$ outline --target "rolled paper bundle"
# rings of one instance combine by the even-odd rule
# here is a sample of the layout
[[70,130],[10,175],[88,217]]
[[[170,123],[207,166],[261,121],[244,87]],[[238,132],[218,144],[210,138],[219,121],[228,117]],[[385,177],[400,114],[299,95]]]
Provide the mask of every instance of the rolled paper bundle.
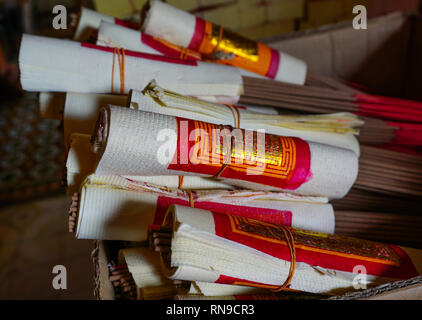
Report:
[[153,77],[170,89],[187,95],[220,98],[226,101],[236,102],[243,89],[241,76],[236,68],[189,60],[183,60],[174,58],[110,48],[91,44],[24,34],[22,39],[19,57],[19,63],[21,75],[21,83],[24,90],[31,91],[45,91],[93,93],[115,93],[126,94],[131,89],[143,89]]
[[157,85],[155,81],[151,81],[149,85],[142,91],[132,90],[129,93],[130,106],[135,109],[145,111],[180,117],[216,124],[230,125],[244,129],[254,130],[263,129],[267,133],[285,136],[298,137],[304,140],[326,144],[351,150],[359,156],[360,150],[359,144],[355,136],[359,131],[355,128],[364,124],[354,114],[342,113],[326,115],[279,115],[275,108],[247,106],[225,105],[202,101],[198,99],[181,95],[167,90]]
[[112,47],[117,47],[127,49],[133,51],[142,52],[161,55],[183,59],[194,60],[201,60],[201,55],[198,53],[175,45],[167,42],[161,39],[158,39],[146,34],[130,28],[120,23],[119,24],[102,21],[98,29],[97,45],[102,45]]
[[112,23],[118,23],[121,21],[111,16],[106,15],[90,9],[81,6],[81,10],[79,16],[78,22],[75,31],[73,39],[80,42],[89,40],[91,38],[92,34],[96,32],[101,22],[102,21],[106,21]]
[[109,104],[112,104],[118,106],[127,106],[127,96],[122,95],[75,93],[68,92],[65,99],[63,117],[64,136],[65,144],[68,145],[70,136],[74,133],[85,134],[92,134],[98,114],[101,108]]
[[177,285],[171,280],[165,277],[161,270],[160,254],[145,247],[136,247],[138,248],[123,249],[119,251],[119,265],[127,265],[128,270],[131,274],[137,288],[138,295],[138,299],[165,299],[172,298],[177,294],[193,294],[209,296],[240,295],[245,294],[263,293],[262,289],[252,287],[238,286],[198,282],[187,282]]
[[286,191],[297,194],[335,198],[342,198],[352,186],[356,178],[358,169],[358,156],[349,150],[311,142],[292,137],[285,137],[229,128],[199,121],[117,107],[109,106],[101,110],[93,138],[94,151],[97,155],[96,173],[102,175],[176,175],[212,177],[221,179],[225,183],[248,189],[271,191]]
[[45,92],[39,92],[39,109],[40,115],[44,118],[59,120],[62,120],[65,102],[66,95],[65,93]]
[[282,52],[273,49],[261,43],[251,40],[204,20],[189,13],[178,9],[160,1],[150,1],[143,12],[142,29],[145,33],[194,51],[201,53],[204,59],[219,63],[232,65],[266,77],[281,81],[303,85],[306,79],[307,67],[305,62]]
[[136,182],[126,178],[126,184],[92,184],[86,183],[82,186],[78,203],[76,237],[80,239],[91,239],[141,241],[147,240],[149,225],[161,225],[168,207],[174,203],[208,210],[249,217],[278,224],[310,229],[320,232],[334,233],[334,214],[331,206],[325,198],[304,197],[281,193],[263,192],[256,192],[248,190],[182,190],[159,186],[144,182]]
[[251,219],[203,211],[195,208],[171,206],[167,214],[163,226],[172,228],[173,232],[170,244],[163,244],[160,249],[165,274],[171,279],[263,287],[274,291],[293,290],[322,294],[334,294],[350,291],[363,282],[370,286],[391,282],[397,279],[408,279],[420,275],[422,268],[422,252],[418,250],[334,235],[328,235],[266,223]]

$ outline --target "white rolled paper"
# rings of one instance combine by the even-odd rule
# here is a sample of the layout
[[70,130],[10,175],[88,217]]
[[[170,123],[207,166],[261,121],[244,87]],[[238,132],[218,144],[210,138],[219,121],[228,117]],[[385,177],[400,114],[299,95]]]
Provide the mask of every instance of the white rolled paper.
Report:
[[[141,241],[147,240],[148,226],[152,224],[160,224],[169,205],[175,202],[189,206],[189,198],[185,192],[175,190],[165,191],[145,183],[129,183],[130,187],[126,190],[114,185],[102,185],[85,183],[81,190],[76,232],[76,237],[80,239],[91,239]],[[237,213],[244,216],[252,216],[258,219],[265,220],[326,233],[333,233],[335,225],[333,208],[330,204],[321,202],[325,199],[301,197],[280,193],[265,193],[246,190],[229,191],[225,190],[206,190],[202,191],[194,191],[194,207],[208,208],[209,210],[228,213]]]
[[[125,51],[124,63],[119,63],[120,55],[110,48],[66,40],[43,37],[24,34],[22,39],[19,57],[22,89],[29,91],[50,91],[65,92],[69,91],[87,93],[117,93],[126,94],[131,89],[143,89],[151,80],[155,79],[170,89],[183,94],[195,96],[223,96],[225,100],[236,101],[243,90],[241,75],[236,68],[208,63],[175,59],[168,57]],[[115,62],[113,73],[113,58]]]
[[[176,117],[124,108],[109,106],[100,113],[103,129],[103,139],[95,145],[98,162],[96,169],[96,174],[107,175],[185,175],[210,177],[216,175],[208,170],[192,172],[197,169],[194,165],[185,170],[184,164],[179,161],[174,162],[175,156],[188,157],[181,148],[178,152],[178,126],[183,119],[176,120]],[[303,195],[320,196],[331,198],[342,198],[352,186],[357,176],[358,170],[358,158],[356,154],[349,150],[311,142],[307,143],[297,138],[285,138],[268,135],[274,139],[288,140],[292,139],[304,147],[303,152],[295,151],[289,155],[285,148],[281,147],[280,152],[285,153],[283,157],[293,156],[296,164],[301,158],[310,170],[302,179],[299,186],[284,188],[258,181],[262,177],[266,177],[263,172],[250,176],[246,173],[240,178],[223,177],[223,182],[244,188],[259,190],[281,190]],[[278,184],[283,182],[282,176],[275,175]],[[212,167],[216,173],[221,165]],[[298,150],[299,145],[295,145],[294,150]],[[306,155],[310,160],[303,159]],[[169,134],[166,139],[164,134]]]
[[116,19],[114,17],[100,13],[96,11],[83,7],[82,6],[78,22],[73,39],[77,41],[86,41],[91,37],[92,33],[96,31],[100,25],[101,21],[105,21],[115,23]]
[[[204,51],[220,50],[226,53],[234,53],[234,59],[231,55],[226,59],[221,59],[222,62],[244,68],[244,69],[258,73],[258,69],[260,75],[269,77],[275,80],[297,84],[304,84],[307,72],[307,67],[305,62],[282,52],[272,49],[262,44],[244,38],[236,35],[230,32],[226,39],[226,33],[225,29],[221,34],[221,38],[219,41],[218,34],[219,28],[189,13],[176,8],[161,1],[149,1],[150,8],[146,11],[146,16],[142,24],[142,31],[148,34],[186,48],[199,51],[204,54],[209,53]],[[237,57],[245,58],[247,62],[239,63],[236,60]],[[204,42],[208,43],[208,48],[204,49]],[[208,36],[215,37],[208,41]],[[252,47],[256,52],[250,53]],[[244,49],[241,45],[247,43]]]
[[123,48],[134,51],[154,54],[161,55],[161,53],[147,45],[142,42],[142,35],[139,31],[132,29],[119,25],[113,23],[102,21],[99,27],[98,32],[97,44],[112,47],[118,47]]

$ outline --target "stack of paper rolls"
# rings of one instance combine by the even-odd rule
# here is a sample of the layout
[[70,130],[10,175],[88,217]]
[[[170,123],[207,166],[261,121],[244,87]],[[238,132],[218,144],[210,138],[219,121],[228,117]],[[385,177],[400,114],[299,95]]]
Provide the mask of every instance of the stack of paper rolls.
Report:
[[[193,150],[187,145],[193,141],[183,141],[178,147],[178,142],[184,133],[178,132],[178,125],[181,129],[185,124],[190,126],[197,125],[211,126],[208,124],[164,115],[117,107],[109,106],[101,111],[97,128],[94,132],[95,151],[98,161],[96,168],[96,173],[102,175],[179,175],[212,177],[218,173],[223,164],[220,159],[216,162],[210,161],[205,168],[194,165],[193,160],[197,160],[196,156],[207,156],[206,152],[196,154],[192,157],[183,151]],[[265,139],[284,140],[292,144],[293,152],[284,154],[283,159],[294,159],[294,165],[287,165],[289,176],[277,175],[270,175],[269,181],[259,162],[255,164],[252,175],[248,168],[240,170],[241,174],[235,174],[229,170],[233,165],[234,160],[220,176],[226,183],[249,189],[261,190],[286,191],[298,194],[334,198],[341,198],[348,192],[356,179],[358,168],[358,157],[354,152],[317,143],[307,142],[297,138],[281,138],[277,136],[266,134]],[[279,152],[286,152],[291,149],[287,146],[279,149]],[[166,143],[157,143],[157,139],[161,139]],[[247,137],[245,132],[239,129],[242,134]],[[188,159],[181,158],[176,161],[179,155]],[[263,156],[268,159],[263,149]],[[187,131],[186,139],[190,135]],[[276,157],[282,156],[277,153]]]

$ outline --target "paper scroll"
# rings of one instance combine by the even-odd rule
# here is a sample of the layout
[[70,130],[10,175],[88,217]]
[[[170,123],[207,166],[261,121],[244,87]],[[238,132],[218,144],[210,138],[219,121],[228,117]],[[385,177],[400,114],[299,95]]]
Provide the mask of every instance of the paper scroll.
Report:
[[305,62],[279,51],[273,49],[263,44],[243,37],[184,11],[178,9],[160,1],[150,1],[142,25],[142,31],[148,34],[175,44],[201,53],[205,59],[219,63],[232,65],[276,80],[298,84],[305,84],[307,69]]
[[308,231],[289,228],[294,240],[295,256],[295,268],[291,269],[291,250],[286,246],[287,238],[280,227],[250,219],[208,212],[185,207],[174,206],[169,209],[165,226],[173,226],[173,233],[170,250],[162,254],[163,262],[166,267],[166,274],[172,279],[252,286],[276,290],[292,275],[288,289],[313,293],[330,294],[351,290],[363,283],[369,286],[390,282],[399,279],[409,279],[420,274],[422,270],[422,252],[418,250],[333,235],[326,235]]
[[[358,157],[351,151],[311,142],[308,143],[298,138],[291,138],[272,135],[259,135],[239,129],[235,131],[225,130],[218,131],[215,125],[202,122],[147,112],[110,106],[101,111],[94,139],[95,152],[98,160],[95,172],[100,175],[176,175],[213,177],[220,172],[219,178],[226,183],[249,189],[286,191],[298,194],[334,198],[341,198],[348,192],[356,178],[358,166]],[[231,152],[229,132],[238,137],[238,146],[235,138]],[[248,142],[242,145],[242,136]],[[243,150],[247,157],[241,155]],[[256,156],[249,157],[251,153]]]

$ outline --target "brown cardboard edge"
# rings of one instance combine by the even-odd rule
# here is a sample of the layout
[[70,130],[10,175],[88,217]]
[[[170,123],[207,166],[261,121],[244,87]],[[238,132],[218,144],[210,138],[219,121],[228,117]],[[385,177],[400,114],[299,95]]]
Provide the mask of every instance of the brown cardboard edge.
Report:
[[328,300],[396,300],[417,300],[422,299],[422,275],[408,280],[403,280],[378,286],[378,287],[373,288],[362,291],[346,293],[346,294],[329,298]]
[[104,246],[104,242],[99,240],[94,240],[94,248],[91,254],[92,259],[94,267],[94,295],[97,300],[115,300],[114,291],[108,277],[109,275],[108,266],[108,260],[106,255],[106,251]]

